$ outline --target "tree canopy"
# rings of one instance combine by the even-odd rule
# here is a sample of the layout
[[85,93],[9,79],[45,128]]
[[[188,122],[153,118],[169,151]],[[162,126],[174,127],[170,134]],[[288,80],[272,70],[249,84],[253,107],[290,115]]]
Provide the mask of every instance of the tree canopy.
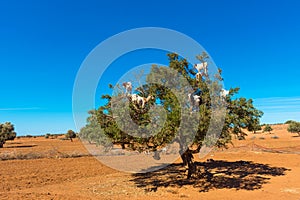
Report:
[[[243,139],[246,134],[243,129],[247,128],[251,130],[259,124],[259,118],[264,114],[254,107],[252,99],[247,99],[242,97],[238,98],[233,97],[238,93],[239,88],[231,88],[226,96],[221,95],[223,88],[222,81],[223,81],[221,69],[214,73],[212,77],[204,76],[196,80],[196,73],[192,67],[185,58],[181,58],[178,54],[174,53],[168,53],[169,67],[162,67],[153,65],[150,72],[147,76],[145,84],[135,89],[135,93],[145,98],[150,95],[154,97],[142,108],[135,106],[133,102],[127,99],[129,97],[120,90],[112,95],[105,94],[101,97],[107,100],[107,103],[96,110],[90,111],[90,115],[87,126],[81,130],[80,135],[84,138],[97,143],[103,143],[103,135],[108,138],[115,144],[119,144],[124,148],[141,151],[147,149],[152,151],[156,151],[161,148],[174,141],[178,143],[180,147],[179,151],[184,164],[189,166],[188,176],[190,178],[195,169],[193,162],[193,153],[199,152],[203,145],[222,147],[226,147],[231,140],[231,135],[234,134]],[[188,100],[188,94],[200,96],[200,103],[194,108],[190,103],[194,103]],[[204,52],[196,57],[202,63],[206,62],[209,63],[209,56]],[[101,131],[90,131],[91,127],[98,123],[101,127]],[[111,89],[121,87],[109,85]],[[159,155],[153,158],[159,159]]]
[[294,121],[290,122],[287,130],[292,133],[298,133],[299,137],[300,135],[300,122],[299,122]]
[[66,134],[65,135],[65,136],[68,140],[69,138],[71,142],[73,142],[73,138],[76,138],[76,133],[72,130],[68,130]]
[[14,130],[14,125],[9,122],[5,122],[4,124],[0,123],[0,148],[2,148],[6,141],[9,140],[14,140],[14,139],[16,136],[16,132]]
[[273,129],[268,123],[267,126],[266,124],[263,130],[265,132],[269,132],[270,134]]

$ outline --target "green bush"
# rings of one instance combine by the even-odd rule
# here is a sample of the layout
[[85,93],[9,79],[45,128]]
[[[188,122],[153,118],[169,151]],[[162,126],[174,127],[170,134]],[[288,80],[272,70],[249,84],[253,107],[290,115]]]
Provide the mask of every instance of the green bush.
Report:
[[272,129],[273,130],[271,126],[267,124],[264,128],[263,131],[263,132],[267,132],[271,133]]
[[288,120],[284,123],[286,124],[290,124],[296,122],[292,120]]
[[67,130],[69,131],[65,134],[65,138],[68,139],[70,139],[72,143],[74,141],[71,139],[76,138],[76,133],[72,130]]
[[275,135],[270,138],[274,139],[278,139],[280,138],[276,135]]
[[2,148],[6,141],[9,140],[14,140],[16,136],[16,132],[14,130],[14,125],[9,122],[6,122],[3,124],[0,123],[0,148]]
[[295,121],[291,123],[290,123],[287,130],[289,131],[287,132],[296,133],[300,136],[300,122],[295,122]]

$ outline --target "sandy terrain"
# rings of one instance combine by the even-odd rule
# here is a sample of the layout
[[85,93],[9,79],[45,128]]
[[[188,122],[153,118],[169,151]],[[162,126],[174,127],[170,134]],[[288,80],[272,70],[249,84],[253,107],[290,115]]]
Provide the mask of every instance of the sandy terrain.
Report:
[[177,162],[164,169],[155,172],[144,174],[133,174],[117,171],[102,164],[96,159],[88,154],[84,146],[77,139],[72,142],[66,140],[38,138],[23,138],[8,142],[0,152],[0,199],[135,199],[217,199],[234,200],[238,199],[249,200],[259,199],[270,200],[283,199],[300,200],[300,138],[295,134],[287,133],[285,125],[275,125],[271,134],[263,133],[249,134],[245,141],[233,140],[233,146],[226,150],[217,150],[210,153],[204,158],[200,159],[195,155],[199,172],[190,180],[186,180],[186,170]]

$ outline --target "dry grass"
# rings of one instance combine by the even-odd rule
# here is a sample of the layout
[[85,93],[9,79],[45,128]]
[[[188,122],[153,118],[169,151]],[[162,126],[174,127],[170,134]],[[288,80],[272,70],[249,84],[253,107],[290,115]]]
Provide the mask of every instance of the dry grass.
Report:
[[6,151],[1,153],[0,156],[0,161],[9,160],[28,160],[32,159],[51,158],[69,158],[84,157],[91,156],[90,154],[78,152],[79,151],[75,151],[67,153],[58,151],[56,148],[54,148],[45,152],[28,152],[28,153],[13,151]]

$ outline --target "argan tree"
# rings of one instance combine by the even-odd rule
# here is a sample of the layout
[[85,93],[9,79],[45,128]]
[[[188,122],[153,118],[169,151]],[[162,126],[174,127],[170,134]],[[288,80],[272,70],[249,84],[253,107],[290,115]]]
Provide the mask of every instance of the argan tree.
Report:
[[264,128],[263,131],[264,132],[272,133],[270,132],[273,130],[271,126],[268,124],[267,125],[266,124]]
[[70,139],[71,142],[73,142],[73,138],[76,138],[76,133],[72,130],[67,130],[69,131],[65,134],[65,138]]
[[300,122],[293,121],[291,122],[290,122],[287,130],[289,131],[287,132],[296,133],[300,136]]
[[4,124],[0,123],[0,148],[3,148],[3,146],[7,140],[14,140],[14,139],[16,136],[16,132],[14,130],[14,125],[9,122],[5,122]]
[[283,124],[290,124],[296,122],[293,120],[288,120]]
[[[172,141],[177,141],[180,147],[179,152],[181,156],[184,166],[188,166],[188,178],[190,178],[196,169],[193,159],[193,154],[200,151],[202,145],[222,147],[226,147],[231,140],[231,134],[234,134],[243,139],[246,134],[242,130],[250,127],[254,124],[259,124],[259,119],[263,113],[255,108],[251,99],[241,98],[234,98],[234,95],[238,93],[239,88],[232,88],[227,96],[219,96],[223,88],[221,81],[223,81],[221,68],[215,73],[213,78],[203,77],[197,81],[195,75],[196,73],[186,59],[179,57],[179,55],[174,53],[168,54],[169,66],[167,67],[152,66],[151,70],[146,79],[146,83],[135,90],[137,94],[143,97],[154,96],[154,99],[150,100],[143,109],[139,109],[130,101],[124,93],[118,92],[113,95],[103,95],[102,98],[107,100],[106,104],[102,106],[91,115],[96,115],[97,121],[100,125],[103,131],[98,134],[104,134],[116,144],[120,144],[124,148],[141,151],[146,149],[155,152],[154,159],[159,159],[158,149],[168,144]],[[189,93],[197,94],[202,98],[195,112],[189,112],[191,106],[187,100]],[[209,56],[204,52],[196,57],[201,63],[209,62]],[[159,109],[155,110],[154,116],[150,111],[150,107],[155,104]],[[136,126],[128,125],[123,121],[130,118]],[[160,131],[154,134],[148,134],[148,138],[143,136],[156,128]],[[189,83],[188,89],[179,87],[185,82]],[[208,130],[212,130],[213,134],[207,136]],[[165,85],[175,86],[173,90]],[[113,107],[117,101],[118,103],[117,109]],[[175,76],[169,69],[176,71]],[[175,89],[178,89],[178,94],[174,94]],[[214,130],[219,130],[219,133],[214,133]],[[178,100],[177,96],[184,97]],[[119,127],[118,124],[123,124],[123,127]],[[92,140],[97,141],[94,136]],[[164,85],[155,83],[164,83]],[[111,89],[114,87],[109,85]]]
[[259,125],[259,120],[253,120],[253,123],[251,124],[249,124],[248,129],[248,131],[253,131],[254,135],[256,132],[257,131],[263,130],[262,129],[262,128],[260,124]]

